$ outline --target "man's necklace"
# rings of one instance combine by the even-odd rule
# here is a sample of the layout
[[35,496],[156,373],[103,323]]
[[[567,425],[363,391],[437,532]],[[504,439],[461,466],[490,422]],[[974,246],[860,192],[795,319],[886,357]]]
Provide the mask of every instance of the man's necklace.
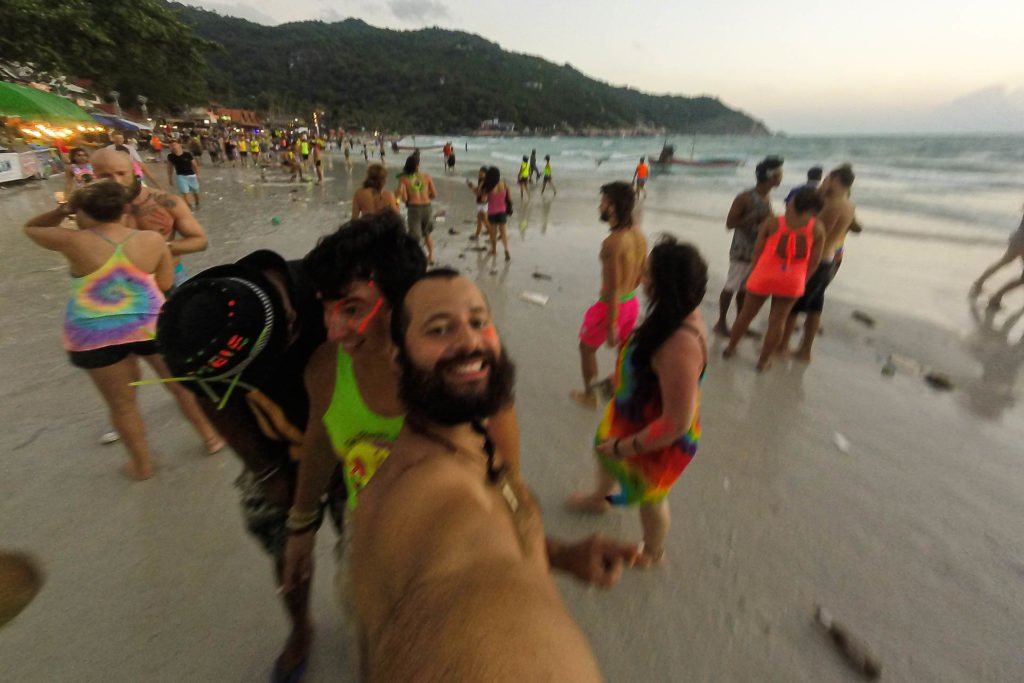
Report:
[[[473,421],[470,426],[478,434],[484,437],[483,454],[486,458],[487,480],[489,484],[498,488],[512,513],[516,513],[519,506],[519,501],[508,480],[508,467],[506,463],[496,467],[494,460],[496,451],[495,446],[486,429],[479,421]],[[444,447],[453,455],[460,451],[472,457],[476,457],[475,453],[457,444],[450,439],[434,432],[422,422],[414,416],[407,416],[404,423],[414,432]]]

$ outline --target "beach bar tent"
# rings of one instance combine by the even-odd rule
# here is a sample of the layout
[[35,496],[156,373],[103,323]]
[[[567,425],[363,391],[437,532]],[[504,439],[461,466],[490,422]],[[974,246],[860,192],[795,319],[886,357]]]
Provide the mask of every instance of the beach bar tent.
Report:
[[82,128],[84,123],[92,126],[95,122],[86,112],[72,102],[58,95],[31,87],[0,81],[0,121],[17,125],[31,142],[22,151],[4,150],[0,155],[0,183],[32,177],[45,177],[62,170],[60,155],[50,144],[43,140],[47,137],[65,137],[71,135],[71,130],[55,131],[49,127],[69,127]]
[[58,95],[34,88],[7,82],[0,82],[0,118],[15,118],[27,121],[40,121],[52,124],[70,125],[79,124],[94,124],[93,118],[74,103]]

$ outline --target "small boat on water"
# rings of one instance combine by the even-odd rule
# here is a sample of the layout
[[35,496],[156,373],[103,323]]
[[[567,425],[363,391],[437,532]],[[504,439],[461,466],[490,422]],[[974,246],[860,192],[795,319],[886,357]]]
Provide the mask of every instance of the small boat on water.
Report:
[[743,164],[744,159],[721,157],[694,159],[691,153],[691,158],[687,159],[678,158],[674,156],[675,147],[671,145],[665,144],[658,158],[651,157],[651,165],[655,170],[667,171],[676,166],[694,169],[733,169]]

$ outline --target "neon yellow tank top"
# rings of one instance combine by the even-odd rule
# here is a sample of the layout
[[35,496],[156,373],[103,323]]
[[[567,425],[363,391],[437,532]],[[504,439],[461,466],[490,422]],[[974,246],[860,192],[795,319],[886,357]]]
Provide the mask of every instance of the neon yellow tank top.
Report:
[[355,508],[358,491],[364,487],[390,453],[390,449],[404,422],[404,417],[386,418],[371,411],[361,397],[354,375],[351,357],[339,347],[337,358],[337,372],[332,401],[322,419],[336,455],[342,461],[350,508]]

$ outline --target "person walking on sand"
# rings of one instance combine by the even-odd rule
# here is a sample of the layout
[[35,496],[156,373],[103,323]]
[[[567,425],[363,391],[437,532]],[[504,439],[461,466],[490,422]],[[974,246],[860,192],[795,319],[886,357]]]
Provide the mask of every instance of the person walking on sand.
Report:
[[707,339],[699,307],[707,287],[707,265],[695,247],[666,236],[654,247],[644,267],[643,286],[649,302],[646,319],[627,340],[620,351],[613,380],[614,396],[608,404],[594,440],[598,462],[597,485],[593,492],[573,494],[566,505],[579,511],[604,512],[612,505],[638,505],[643,533],[642,554],[636,566],[648,567],[663,561],[670,516],[666,494],[694,457],[701,437],[700,410],[701,387],[707,364]]
[[754,248],[760,227],[767,218],[773,215],[769,193],[781,183],[783,159],[770,155],[757,164],[755,171],[756,186],[737,194],[733,201],[726,219],[726,228],[733,231],[729,254],[729,268],[725,283],[719,297],[719,317],[713,328],[714,333],[727,337],[731,334],[727,320],[728,312],[735,293],[738,314],[743,307],[745,283],[750,274]]
[[593,409],[598,408],[598,397],[594,382],[598,374],[596,351],[606,341],[610,347],[618,347],[633,331],[639,312],[639,303],[636,290],[640,284],[647,247],[646,239],[633,217],[636,197],[629,183],[618,181],[601,186],[600,218],[609,225],[610,234],[603,240],[600,252],[602,282],[599,300],[586,311],[579,335],[583,391],[571,391],[570,398]]
[[[1005,266],[1019,259],[1024,265],[1024,216],[1022,216],[1021,222],[1015,231],[1010,236],[1007,248],[1002,256],[981,274],[977,280],[972,284],[970,291],[970,298],[976,298],[981,294],[985,281]],[[994,309],[1000,308],[1002,297],[1008,292],[1024,283],[1024,274],[1022,277],[1008,283],[999,289],[989,300],[989,306]]]
[[635,171],[632,181],[638,198],[642,190],[645,199],[647,195],[646,184],[649,174],[649,167],[646,161],[646,157],[641,157]]
[[536,149],[532,149],[531,152],[529,162],[530,163],[529,180],[531,184],[535,182],[535,177],[540,178],[541,174],[537,164],[537,156]]
[[785,215],[766,219],[760,229],[753,255],[754,266],[746,284],[747,293],[743,306],[732,328],[729,343],[722,356],[728,358],[734,354],[737,346],[766,300],[771,296],[771,305],[768,330],[765,334],[757,368],[762,371],[770,367],[773,356],[779,351],[789,313],[799,297],[803,295],[808,278],[816,270],[822,255],[824,231],[815,218],[825,205],[821,196],[812,187],[803,187],[787,202]]
[[82,147],[75,147],[70,150],[69,155],[69,162],[65,169],[65,185],[64,190],[65,198],[70,196],[74,190],[85,186],[93,181],[95,174],[89,160],[88,154]]
[[322,147],[318,140],[312,146],[312,152],[313,166],[317,177],[316,184],[319,185],[324,182],[324,173],[322,161],[321,151]]
[[375,214],[385,211],[391,211],[398,215],[399,211],[395,195],[390,191],[384,189],[386,181],[386,171],[382,165],[374,163],[368,167],[362,187],[354,193],[352,204],[352,220],[356,220],[365,215]]
[[543,180],[541,192],[542,196],[548,185],[552,187],[554,195],[557,195],[557,189],[552,178],[552,170],[550,156],[546,154],[545,159],[546,164],[545,164]]
[[[199,171],[197,159],[189,151],[184,151],[181,143],[176,139],[171,142],[171,151],[167,157],[167,173],[169,186],[176,185],[184,201],[190,210],[197,211],[200,207],[199,182]],[[191,195],[192,201],[188,201]]]
[[162,190],[161,186],[143,161],[134,145],[126,144],[123,132],[116,130],[110,134],[111,144],[102,149],[111,149],[129,154],[132,162],[135,175],[141,179],[145,179],[154,188]]
[[[110,418],[131,458],[120,471],[132,480],[147,480],[153,473],[152,459],[133,384],[140,377],[139,358],[143,359],[162,378],[171,378],[170,371],[159,356],[154,339],[157,317],[164,300],[163,290],[171,289],[174,278],[171,252],[159,233],[128,228],[121,220],[129,201],[129,192],[115,180],[104,178],[74,192],[67,203],[27,221],[24,233],[41,247],[61,253],[69,262],[72,278],[72,296],[65,310],[63,341],[72,365],[86,370],[109,408]],[[193,396],[178,384],[168,383],[167,387],[211,454],[223,449],[223,441],[201,411]],[[66,230],[60,225],[69,214],[75,213],[78,230]]]
[[407,158],[399,183],[397,194],[398,198],[407,204],[407,224],[411,236],[419,242],[425,242],[428,250],[428,265],[434,265],[434,246],[432,235],[434,225],[431,202],[438,195],[432,177],[428,174],[420,172],[419,154],[414,153]]
[[849,164],[844,164],[830,172],[818,190],[825,202],[818,219],[824,232],[821,262],[808,281],[804,293],[792,308],[784,333],[782,352],[787,352],[798,314],[806,313],[802,344],[793,355],[795,359],[807,362],[811,361],[811,350],[820,326],[826,291],[835,274],[835,256],[853,222],[855,208],[850,198],[851,189],[855,178],[852,168]]
[[530,166],[529,158],[525,154],[522,158],[522,163],[518,175],[518,184],[521,195],[521,200],[524,200],[524,195],[528,197],[531,195],[531,190],[529,186]]
[[511,203],[510,188],[501,178],[499,169],[493,166],[488,168],[481,189],[480,197],[486,197],[488,209],[486,222],[490,239],[490,256],[496,256],[497,239],[499,235],[504,248],[506,262],[511,260],[508,243],[507,230],[507,221]]
[[475,234],[469,238],[475,241],[479,239],[482,230],[486,228],[488,235],[492,232],[487,220],[488,214],[488,201],[486,193],[483,192],[483,185],[488,169],[486,166],[481,166],[478,172],[478,177],[475,186],[471,181],[467,179],[467,186],[474,195],[476,202],[476,229]]

